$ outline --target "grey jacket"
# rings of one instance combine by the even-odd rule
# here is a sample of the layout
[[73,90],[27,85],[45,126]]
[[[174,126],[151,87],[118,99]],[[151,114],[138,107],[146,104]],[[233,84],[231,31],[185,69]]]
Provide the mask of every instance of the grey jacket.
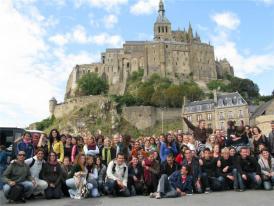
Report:
[[10,181],[14,181],[17,183],[19,183],[27,180],[31,181],[32,179],[29,167],[28,165],[24,163],[20,163],[16,160],[17,161],[12,162],[7,168],[4,172],[3,175],[2,180],[4,183],[8,183]]
[[261,168],[261,173],[265,175],[267,175],[267,173],[269,173],[274,172],[274,158],[271,158],[271,163],[270,165],[265,163],[264,162],[262,158],[259,158],[258,162]]

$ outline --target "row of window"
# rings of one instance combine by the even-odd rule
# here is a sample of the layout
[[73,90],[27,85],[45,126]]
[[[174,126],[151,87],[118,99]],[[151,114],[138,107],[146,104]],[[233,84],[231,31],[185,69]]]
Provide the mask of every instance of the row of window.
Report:
[[[228,119],[239,118],[243,118],[244,116],[242,109],[241,111],[240,109],[237,117],[233,115],[233,113],[234,112],[230,111],[227,113],[227,117]],[[224,112],[220,112],[219,115],[219,120],[224,120],[225,118],[225,114]],[[206,120],[211,121],[212,119],[212,113],[207,113],[206,116]],[[199,121],[203,119],[202,114],[197,114],[196,117],[197,121]],[[192,116],[187,116],[187,118],[191,123],[192,119]]]

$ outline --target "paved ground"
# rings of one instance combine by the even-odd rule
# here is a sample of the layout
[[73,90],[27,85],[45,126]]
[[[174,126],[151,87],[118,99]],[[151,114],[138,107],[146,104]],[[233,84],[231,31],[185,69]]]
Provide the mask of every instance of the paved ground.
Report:
[[[164,199],[157,200],[155,199],[151,199],[148,197],[141,197],[119,198],[112,198],[106,197],[96,198],[92,198],[81,200],[73,200],[69,198],[65,198],[60,200],[35,200],[29,201],[24,205],[47,206],[70,206],[74,205],[93,206],[150,206],[174,206],[178,205],[182,206],[193,206],[197,205],[214,206],[274,206],[274,191],[249,191],[238,193],[240,192],[219,192],[209,194],[193,195],[180,198]],[[2,191],[0,195],[0,200],[1,206],[6,205],[7,201],[3,196]]]

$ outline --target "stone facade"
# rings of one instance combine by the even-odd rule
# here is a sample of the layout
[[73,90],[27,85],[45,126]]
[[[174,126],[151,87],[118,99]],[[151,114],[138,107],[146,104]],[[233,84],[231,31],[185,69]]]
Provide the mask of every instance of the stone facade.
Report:
[[130,107],[124,107],[122,113],[122,117],[126,120],[132,125],[139,129],[143,130],[147,128],[153,127],[156,123],[161,121],[176,120],[181,119],[181,108],[167,108],[163,110],[159,108],[157,108],[150,106],[134,106]]
[[[227,121],[232,120],[230,121],[235,121],[239,125],[242,119],[245,124],[249,124],[249,120],[250,116],[247,103],[238,92],[225,94],[218,94],[215,91],[214,95],[214,99],[199,101],[188,103],[183,106],[182,112],[182,116],[186,118],[191,121],[194,125],[198,125],[199,120],[205,120],[208,127],[214,129],[220,129],[227,130]],[[184,132],[188,130],[187,126],[183,121],[183,126]]]
[[76,65],[73,69],[68,79],[65,98],[69,98],[74,97],[77,86],[77,80],[84,74],[90,72],[95,72],[107,80],[109,85],[109,94],[123,95],[125,91],[128,77],[135,71],[143,68],[144,72],[143,80],[156,73],[163,77],[167,77],[176,83],[191,79],[198,81],[202,81],[207,82],[211,80],[220,79],[226,74],[234,75],[233,69],[230,65],[227,60],[216,61],[214,54],[214,47],[209,44],[201,42],[200,38],[198,34],[193,35],[191,24],[187,30],[182,30],[172,31],[172,27],[170,22],[165,15],[164,3],[160,0],[157,20],[154,25],[154,41],[127,41],[123,44],[123,48],[112,49],[108,49],[101,54],[101,61],[97,63],[81,65]]
[[85,96],[81,97],[73,98],[68,99],[61,103],[57,103],[56,99],[54,98],[51,99],[49,103],[50,105],[50,114],[55,116],[55,117],[59,119],[69,114],[74,111],[75,111],[92,103],[94,103],[98,105],[100,107],[104,105],[109,102],[108,98],[107,97],[99,96]]
[[256,125],[262,130],[263,134],[268,135],[271,130],[270,124],[274,119],[274,97],[273,99],[267,102],[260,105],[255,111],[252,115],[251,118],[250,123],[251,121],[251,126],[255,126]]

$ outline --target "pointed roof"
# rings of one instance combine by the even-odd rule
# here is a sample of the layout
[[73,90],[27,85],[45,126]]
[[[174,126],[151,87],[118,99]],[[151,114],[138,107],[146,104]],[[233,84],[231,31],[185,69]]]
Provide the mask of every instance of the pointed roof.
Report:
[[162,0],[160,0],[159,3],[158,16],[156,22],[157,23],[166,23],[170,24],[170,22],[165,16],[165,11],[164,4]]

